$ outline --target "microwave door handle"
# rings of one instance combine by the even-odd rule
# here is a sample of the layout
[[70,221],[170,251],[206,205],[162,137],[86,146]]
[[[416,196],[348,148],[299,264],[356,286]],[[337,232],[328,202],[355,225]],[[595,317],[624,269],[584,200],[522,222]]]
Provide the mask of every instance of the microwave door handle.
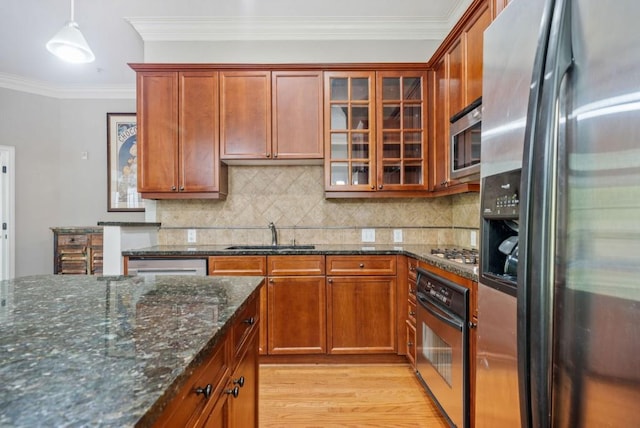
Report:
[[464,327],[462,320],[457,317],[453,316],[442,310],[428,300],[423,293],[419,292],[415,295],[425,310],[426,310],[432,315],[441,321],[452,327],[462,331]]

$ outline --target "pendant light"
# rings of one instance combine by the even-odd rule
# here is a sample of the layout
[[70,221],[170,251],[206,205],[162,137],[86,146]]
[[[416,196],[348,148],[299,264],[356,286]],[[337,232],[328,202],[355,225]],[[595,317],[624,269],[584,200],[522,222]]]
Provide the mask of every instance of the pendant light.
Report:
[[71,15],[70,19],[60,31],[51,39],[47,42],[46,46],[49,51],[61,59],[68,62],[75,63],[87,63],[95,61],[95,57],[79,29],[78,25],[74,20],[74,0],[71,0]]

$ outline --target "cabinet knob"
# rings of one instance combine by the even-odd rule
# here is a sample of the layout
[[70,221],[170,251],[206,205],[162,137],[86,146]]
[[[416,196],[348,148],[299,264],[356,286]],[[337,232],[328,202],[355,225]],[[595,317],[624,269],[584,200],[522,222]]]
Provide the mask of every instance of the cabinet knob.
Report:
[[245,383],[245,379],[244,376],[240,376],[240,378],[233,380],[233,384],[235,385],[239,385],[239,387],[243,387]]
[[176,186],[172,186],[171,189],[173,191],[177,190],[176,189]]
[[469,322],[469,328],[472,329],[476,328],[477,327],[477,323],[473,322]]
[[235,398],[237,398],[239,394],[239,388],[240,387],[236,386],[234,388],[226,390],[225,392],[226,394],[231,395]]
[[270,278],[268,282],[272,284],[275,282],[273,278]]
[[414,295],[416,294],[416,290],[412,288],[409,290],[409,293]]
[[383,189],[383,185],[381,183],[378,187],[379,189]]
[[328,283],[332,283],[333,282],[332,278],[328,278],[327,281]]
[[407,345],[409,347],[413,347],[413,342],[408,342]]
[[409,314],[410,316],[415,317],[416,313],[415,311],[410,311]]
[[271,154],[270,153],[266,153],[266,157],[269,158],[271,157]]
[[359,266],[360,268],[364,268],[365,267],[364,263],[360,263]]
[[276,158],[278,157],[278,154],[276,153],[274,153],[273,157]]
[[207,384],[204,388],[200,387],[196,388],[195,392],[199,395],[202,394],[208,399],[211,395],[212,391],[212,386],[211,384]]
[[372,190],[376,188],[374,187],[376,186],[372,185],[370,187]]
[[184,186],[180,186],[179,190],[182,191],[184,191],[185,187],[184,189]]
[[243,320],[243,323],[245,323],[249,325],[253,325],[255,322],[255,321],[254,317],[250,317],[250,318]]

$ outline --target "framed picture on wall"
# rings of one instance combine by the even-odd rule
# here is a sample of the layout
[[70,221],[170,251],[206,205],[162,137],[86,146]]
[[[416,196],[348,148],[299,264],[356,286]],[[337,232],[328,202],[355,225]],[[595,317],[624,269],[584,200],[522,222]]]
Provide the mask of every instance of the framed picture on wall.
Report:
[[137,190],[137,122],[135,113],[107,113],[107,158],[108,212],[127,211],[144,211],[144,202]]

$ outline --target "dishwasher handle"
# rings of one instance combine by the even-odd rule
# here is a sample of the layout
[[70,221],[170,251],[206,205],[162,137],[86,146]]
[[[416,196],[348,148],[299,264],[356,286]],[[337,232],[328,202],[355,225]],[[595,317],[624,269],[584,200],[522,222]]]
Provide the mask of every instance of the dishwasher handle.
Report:
[[463,331],[465,325],[463,320],[459,317],[444,310],[440,308],[429,300],[429,298],[422,292],[417,292],[416,297],[420,304],[425,310],[438,319],[443,322],[450,326],[459,330],[459,331]]

